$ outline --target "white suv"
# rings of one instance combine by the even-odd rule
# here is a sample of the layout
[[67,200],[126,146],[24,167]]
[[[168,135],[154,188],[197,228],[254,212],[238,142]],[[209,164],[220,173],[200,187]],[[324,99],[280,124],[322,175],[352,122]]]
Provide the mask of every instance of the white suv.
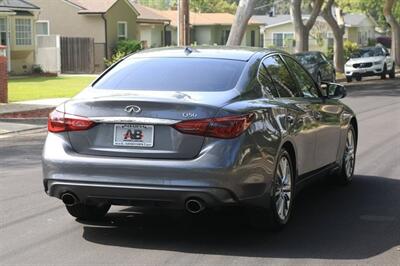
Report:
[[379,76],[383,79],[385,79],[388,73],[391,79],[395,77],[395,66],[394,62],[389,53],[387,49],[383,47],[368,47],[366,48],[362,48],[352,55],[345,65],[345,73],[347,82],[351,82],[354,77],[357,81],[361,81],[362,77],[369,76]]

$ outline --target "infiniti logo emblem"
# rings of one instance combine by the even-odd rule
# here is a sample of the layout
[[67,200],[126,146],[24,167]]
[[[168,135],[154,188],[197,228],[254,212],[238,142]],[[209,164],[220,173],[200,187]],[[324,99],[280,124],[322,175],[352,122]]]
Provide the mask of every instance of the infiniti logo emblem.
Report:
[[125,107],[124,110],[125,111],[129,113],[139,113],[141,112],[141,108],[139,106],[133,105],[129,105]]

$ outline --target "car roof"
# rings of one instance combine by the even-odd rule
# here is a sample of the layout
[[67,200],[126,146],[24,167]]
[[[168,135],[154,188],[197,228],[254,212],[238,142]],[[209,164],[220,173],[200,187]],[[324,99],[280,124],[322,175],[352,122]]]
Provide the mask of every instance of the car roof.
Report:
[[311,55],[320,54],[323,52],[317,51],[310,51],[306,52],[301,52],[293,54],[295,55],[305,55],[310,54]]
[[161,48],[149,49],[138,52],[128,58],[193,58],[204,58],[223,59],[230,60],[247,61],[256,54],[264,54],[276,51],[269,49],[258,48],[248,47],[237,47],[215,46],[197,46],[193,47],[187,46],[189,47],[177,47]]

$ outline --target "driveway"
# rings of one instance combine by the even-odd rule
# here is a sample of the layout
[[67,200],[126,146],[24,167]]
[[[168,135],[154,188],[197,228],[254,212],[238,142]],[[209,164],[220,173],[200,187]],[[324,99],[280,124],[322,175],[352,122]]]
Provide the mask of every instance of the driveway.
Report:
[[288,227],[280,233],[260,233],[246,225],[246,216],[241,210],[233,209],[207,214],[193,219],[172,214],[123,207],[113,208],[104,222],[96,224],[77,222],[69,216],[60,201],[46,196],[42,190],[40,156],[45,134],[43,130],[0,136],[0,265],[23,264],[79,265],[164,265],[206,265],[329,264],[355,264],[398,265],[400,257],[400,79],[383,81],[374,79],[348,84],[349,95],[344,101],[358,113],[360,135],[359,140],[358,158],[354,181],[349,187],[338,187],[328,180],[322,180],[311,185],[299,194],[293,218]]

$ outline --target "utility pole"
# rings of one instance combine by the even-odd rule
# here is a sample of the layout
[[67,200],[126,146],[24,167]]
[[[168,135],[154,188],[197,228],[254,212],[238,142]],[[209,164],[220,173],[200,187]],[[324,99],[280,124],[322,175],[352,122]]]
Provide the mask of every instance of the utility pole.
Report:
[[179,0],[178,7],[178,42],[179,46],[186,46],[190,44],[190,35],[189,14],[189,0]]

